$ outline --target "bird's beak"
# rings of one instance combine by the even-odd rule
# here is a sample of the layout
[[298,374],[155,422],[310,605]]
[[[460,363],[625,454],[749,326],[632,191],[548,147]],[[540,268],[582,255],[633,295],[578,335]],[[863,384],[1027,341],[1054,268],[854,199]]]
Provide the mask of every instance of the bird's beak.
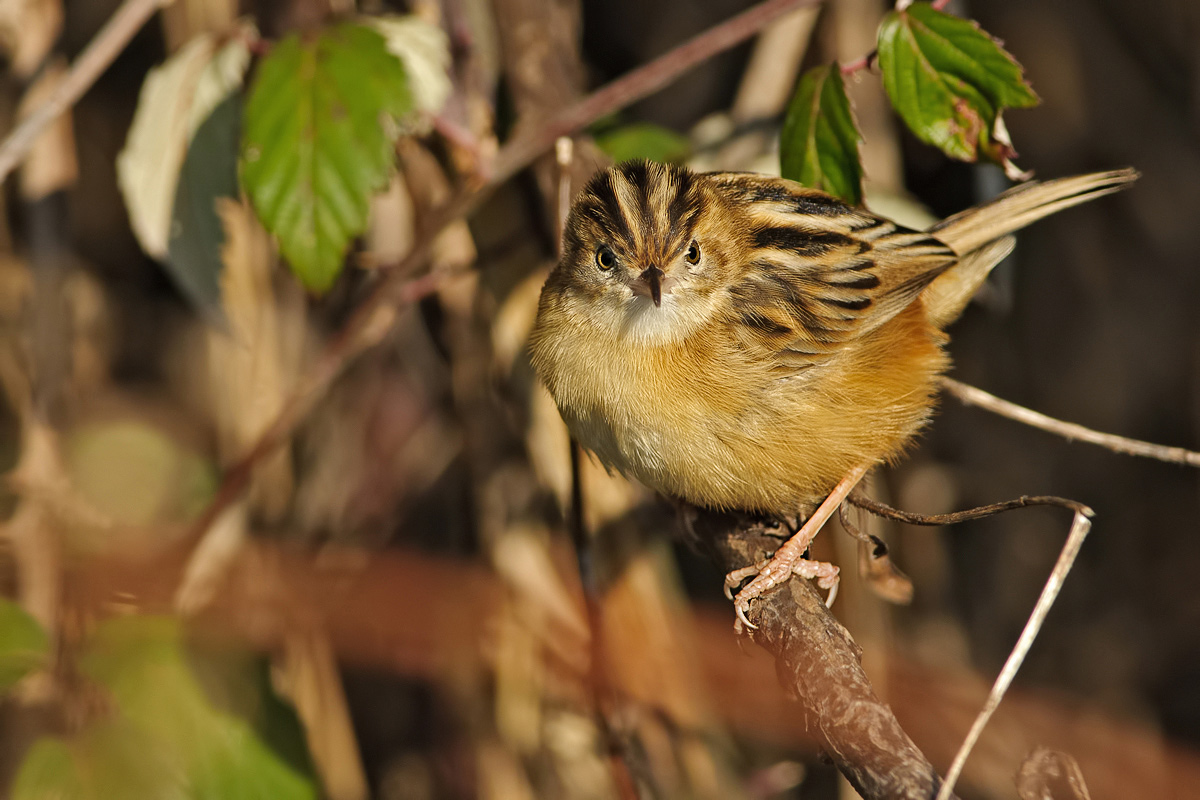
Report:
[[645,270],[640,274],[639,279],[649,290],[651,299],[656,307],[660,307],[661,303],[662,281],[664,274],[662,270],[656,266],[651,266]]

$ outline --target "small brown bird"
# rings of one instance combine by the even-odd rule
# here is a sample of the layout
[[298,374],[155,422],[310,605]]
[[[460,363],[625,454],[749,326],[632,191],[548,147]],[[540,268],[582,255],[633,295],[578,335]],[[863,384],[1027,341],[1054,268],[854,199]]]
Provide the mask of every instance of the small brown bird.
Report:
[[912,231],[823,193],[783,179],[743,173],[702,173],[654,163],[629,162],[597,174],[575,200],[566,223],[561,260],[544,286],[531,342],[532,364],[549,389],[574,437],[605,465],[673,498],[714,509],[765,512],[785,518],[808,515],[842,478],[859,467],[894,460],[930,416],[938,375],[948,367],[943,327],[956,318],[989,272],[1013,247],[1012,232],[1049,214],[1118,190],[1137,177],[1131,169],[1022,185],[988,203],[950,217],[925,232]]

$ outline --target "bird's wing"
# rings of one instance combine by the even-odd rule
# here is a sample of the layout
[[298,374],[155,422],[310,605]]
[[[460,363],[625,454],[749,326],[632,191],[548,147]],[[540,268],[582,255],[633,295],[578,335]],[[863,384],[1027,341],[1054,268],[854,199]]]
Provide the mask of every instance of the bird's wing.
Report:
[[818,191],[807,189],[787,180],[733,173],[714,173],[711,178],[736,210],[745,213],[748,261],[742,276],[729,287],[731,317],[744,348],[773,359],[781,376],[829,361],[847,346],[889,320],[914,301],[924,288],[958,260],[953,250],[928,234],[911,231]]

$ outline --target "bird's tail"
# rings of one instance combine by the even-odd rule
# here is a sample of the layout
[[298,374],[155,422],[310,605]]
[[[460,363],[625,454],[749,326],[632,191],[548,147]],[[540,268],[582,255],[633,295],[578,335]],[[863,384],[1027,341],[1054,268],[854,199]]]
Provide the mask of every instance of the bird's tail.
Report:
[[993,268],[1011,251],[1013,244],[1010,234],[1050,214],[1124,189],[1139,176],[1135,169],[1121,169],[1020,185],[1000,195],[991,202],[949,217],[930,228],[929,232],[959,254],[960,262],[932,282],[921,295],[931,322],[940,328],[956,318]]
[[1053,213],[1123,189],[1139,176],[1133,168],[1088,174],[1042,182],[1029,182],[1016,187],[1000,195],[990,202],[947,218],[934,226],[929,231],[962,256]]

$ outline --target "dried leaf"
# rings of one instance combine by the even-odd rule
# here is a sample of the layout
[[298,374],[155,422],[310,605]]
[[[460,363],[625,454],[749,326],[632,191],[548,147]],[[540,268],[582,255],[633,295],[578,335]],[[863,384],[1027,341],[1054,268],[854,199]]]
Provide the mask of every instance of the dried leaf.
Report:
[[1052,750],[1043,746],[1035,748],[1021,764],[1015,779],[1016,787],[1021,800],[1091,800],[1079,763],[1068,753]]
[[416,109],[431,114],[439,112],[452,92],[453,86],[448,71],[452,63],[448,38],[442,29],[415,16],[384,15],[363,18],[363,22],[369,25],[384,37],[388,51],[403,62],[408,78],[408,83]]
[[238,34],[225,43],[210,35],[196,37],[162,65],[148,73],[139,96],[138,106],[124,148],[117,158],[117,177],[135,235],[144,250],[155,259],[167,258],[172,211],[181,169],[192,137],[217,106],[242,85],[250,56],[248,42],[258,35],[252,25],[244,22]]
[[[68,110],[55,119],[39,136],[21,166],[20,183],[22,197],[29,201],[36,201],[54,192],[67,189],[77,181],[78,171],[72,112]],[[68,70],[65,59],[57,56],[46,68],[22,99],[18,114],[22,118],[43,103],[65,80]]]
[[[229,330],[210,330],[208,340],[209,388],[221,457],[228,462],[241,457],[279,413],[300,372],[305,338],[306,313],[301,290],[292,282],[275,282],[275,261],[269,237],[246,204],[223,199],[217,203],[227,240],[222,252],[221,293]],[[257,467],[251,494],[255,512],[269,520],[278,520],[290,505],[293,483],[290,448],[285,446]]]
[[7,52],[13,73],[20,78],[27,78],[33,75],[44,60],[61,33],[63,18],[62,0],[7,0],[0,4],[0,46]]

